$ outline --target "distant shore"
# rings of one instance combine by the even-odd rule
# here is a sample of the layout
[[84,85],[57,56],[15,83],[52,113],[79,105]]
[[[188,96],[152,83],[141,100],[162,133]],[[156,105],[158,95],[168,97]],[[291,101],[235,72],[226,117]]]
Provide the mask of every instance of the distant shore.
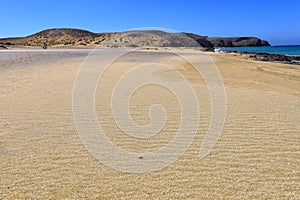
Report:
[[233,51],[241,52],[254,53],[260,53],[279,54],[289,56],[300,56],[300,45],[278,45],[276,46],[255,47],[250,46],[240,47],[215,47],[214,51],[224,52]]
[[278,62],[284,64],[289,64],[300,65],[300,56],[289,56],[281,54],[260,53],[248,52],[229,51],[228,51],[223,53],[234,53],[242,55],[246,55],[250,58],[257,61],[274,62]]
[[300,63],[300,46],[298,45],[278,45],[278,46],[256,47],[225,47],[215,48],[214,52],[233,53],[237,53],[249,56],[249,58],[259,61],[274,62],[279,62],[285,64],[295,64],[299,65]]

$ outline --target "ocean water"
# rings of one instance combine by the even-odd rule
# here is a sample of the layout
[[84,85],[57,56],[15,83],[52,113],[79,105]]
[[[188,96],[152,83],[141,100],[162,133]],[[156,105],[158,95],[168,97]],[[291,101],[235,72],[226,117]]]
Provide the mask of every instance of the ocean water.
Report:
[[242,52],[264,53],[275,54],[280,54],[292,56],[300,56],[300,45],[291,45],[287,46],[276,46],[258,47],[228,47],[217,50],[219,52],[235,51]]

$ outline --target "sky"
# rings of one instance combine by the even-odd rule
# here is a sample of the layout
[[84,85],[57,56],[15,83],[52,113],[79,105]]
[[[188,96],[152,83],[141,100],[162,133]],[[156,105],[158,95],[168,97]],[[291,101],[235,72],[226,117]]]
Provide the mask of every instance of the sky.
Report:
[[255,36],[267,40],[273,45],[288,45],[295,44],[300,45],[300,0],[206,0],[122,0],[83,0],[79,1],[63,0],[58,1],[50,0],[1,0],[0,23],[0,37],[7,37],[26,36],[45,29],[52,28],[78,28],[96,32],[114,32],[146,27],[153,27],[164,28],[184,32],[191,32],[202,35],[223,37],[236,36]]

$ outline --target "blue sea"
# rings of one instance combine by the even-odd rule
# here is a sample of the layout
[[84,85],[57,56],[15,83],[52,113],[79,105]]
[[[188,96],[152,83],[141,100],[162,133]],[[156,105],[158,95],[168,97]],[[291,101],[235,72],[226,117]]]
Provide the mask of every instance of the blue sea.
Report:
[[291,56],[300,56],[300,45],[291,45],[287,46],[275,46],[257,47],[228,47],[219,49],[218,52],[236,51],[241,52],[260,53],[279,54],[281,54]]

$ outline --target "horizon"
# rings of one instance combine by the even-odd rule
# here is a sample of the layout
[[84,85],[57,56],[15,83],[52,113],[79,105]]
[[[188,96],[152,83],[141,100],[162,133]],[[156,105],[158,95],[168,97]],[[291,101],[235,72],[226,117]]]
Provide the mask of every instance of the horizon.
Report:
[[3,19],[9,16],[11,20],[1,20],[0,25],[2,28],[0,32],[0,38],[15,37],[24,37],[46,29],[55,28],[76,28],[98,33],[105,32],[119,32],[126,31],[142,27],[160,27],[182,32],[189,32],[205,36],[214,37],[239,37],[244,36],[257,37],[263,40],[267,40],[272,46],[283,45],[300,45],[300,27],[295,25],[295,19],[300,19],[300,2],[289,0],[284,2],[276,0],[271,3],[267,2],[253,1],[235,2],[230,0],[217,2],[198,2],[193,0],[183,3],[178,0],[173,1],[167,0],[159,2],[144,1],[140,2],[135,0],[123,2],[124,1],[115,0],[108,2],[99,2],[92,0],[88,0],[83,4],[77,1],[65,1],[58,4],[50,1],[40,2],[35,0],[31,0],[26,2],[17,1],[3,2],[3,7],[12,9],[4,9],[1,13]]

